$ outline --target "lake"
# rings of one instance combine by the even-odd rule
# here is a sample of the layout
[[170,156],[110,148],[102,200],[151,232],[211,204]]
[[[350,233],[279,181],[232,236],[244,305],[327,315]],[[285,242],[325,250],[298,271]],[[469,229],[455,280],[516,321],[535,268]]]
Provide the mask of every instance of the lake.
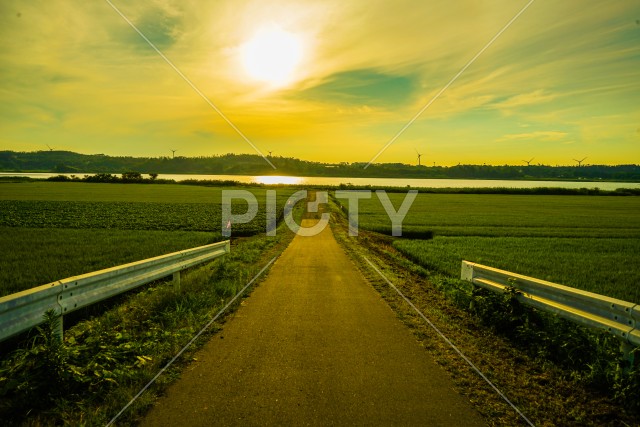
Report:
[[[270,176],[217,175],[159,174],[158,179],[172,179],[178,181],[182,181],[190,179],[199,180],[231,180],[246,183],[276,184],[337,186],[341,184],[349,184],[361,186],[371,185],[373,187],[404,187],[447,188],[535,188],[539,187],[556,188],[597,188],[610,191],[620,188],[640,188],[640,183],[597,181],[536,181],[514,180],[478,180],[456,179],[426,179],[404,178],[360,178],[338,177]],[[8,177],[15,176],[45,179],[53,176],[64,175],[69,176],[74,175],[78,176],[93,175],[92,173],[87,174],[31,173],[14,173],[0,172],[0,177]]]

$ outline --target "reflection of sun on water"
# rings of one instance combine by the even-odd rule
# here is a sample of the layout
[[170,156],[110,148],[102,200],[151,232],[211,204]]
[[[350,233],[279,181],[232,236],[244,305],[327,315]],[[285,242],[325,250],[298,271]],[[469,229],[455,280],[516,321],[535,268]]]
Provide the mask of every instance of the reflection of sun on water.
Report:
[[255,182],[262,184],[297,184],[301,183],[302,179],[298,177],[286,176],[255,176]]

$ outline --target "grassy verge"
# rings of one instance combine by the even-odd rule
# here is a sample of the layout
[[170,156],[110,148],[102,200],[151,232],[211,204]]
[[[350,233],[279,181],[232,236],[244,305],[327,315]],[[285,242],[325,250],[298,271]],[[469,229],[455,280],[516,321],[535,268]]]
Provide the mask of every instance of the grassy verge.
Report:
[[[393,246],[394,239],[361,230],[359,238],[347,237],[345,219],[336,205],[333,225],[336,236],[359,265],[364,274],[431,355],[453,378],[457,391],[469,399],[490,425],[501,426],[525,425],[514,411],[420,318],[410,308],[363,260],[364,255],[370,259],[493,383],[537,425],[573,425],[600,426],[637,425],[640,420],[634,407],[634,398],[637,394],[638,372],[632,372],[622,379],[616,340],[604,335],[593,334],[570,324],[539,316],[531,311],[524,313],[507,297],[477,293],[456,278],[425,268],[410,261]],[[565,334],[557,337],[557,331]]]

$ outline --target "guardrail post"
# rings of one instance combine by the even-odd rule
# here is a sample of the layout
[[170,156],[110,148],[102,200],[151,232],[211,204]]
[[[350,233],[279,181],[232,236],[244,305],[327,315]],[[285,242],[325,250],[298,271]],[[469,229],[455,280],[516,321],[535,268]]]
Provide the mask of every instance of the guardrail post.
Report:
[[173,273],[173,278],[174,290],[175,292],[179,292],[180,291],[181,283],[181,272],[179,271]]
[[473,282],[474,274],[473,266],[472,264],[467,262],[468,261],[462,261],[461,270],[461,280],[467,281],[469,282]]
[[56,298],[57,308],[56,312],[60,313],[59,314],[56,320],[56,326],[53,332],[55,337],[62,343],[63,341],[63,324],[64,324],[63,320],[64,316],[63,314],[65,310],[61,302],[63,290],[64,289],[62,285],[60,285],[58,295],[54,298]]
[[635,361],[635,354],[634,350],[636,347],[625,341],[622,341],[620,347],[622,353],[622,357],[623,361],[627,362],[624,368],[625,371],[629,369],[634,367]]

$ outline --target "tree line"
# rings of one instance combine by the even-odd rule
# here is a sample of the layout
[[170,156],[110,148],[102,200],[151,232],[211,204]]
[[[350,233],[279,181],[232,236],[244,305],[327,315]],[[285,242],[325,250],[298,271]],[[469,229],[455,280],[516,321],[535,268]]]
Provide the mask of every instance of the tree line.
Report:
[[427,178],[458,179],[551,180],[581,180],[640,181],[640,165],[590,165],[576,166],[520,165],[505,165],[501,166],[487,165],[421,166],[398,163],[383,163],[373,164],[365,169],[365,163],[327,163],[306,161],[294,158],[275,156],[268,159],[278,168],[274,170],[261,156],[248,154],[229,154],[205,157],[122,157],[99,154],[88,155],[66,151],[46,151],[28,152],[0,151],[0,171],[9,172],[42,172],[65,173],[121,174],[133,171],[144,174],[201,174],[224,175],[284,175],[307,176],[348,177]]

